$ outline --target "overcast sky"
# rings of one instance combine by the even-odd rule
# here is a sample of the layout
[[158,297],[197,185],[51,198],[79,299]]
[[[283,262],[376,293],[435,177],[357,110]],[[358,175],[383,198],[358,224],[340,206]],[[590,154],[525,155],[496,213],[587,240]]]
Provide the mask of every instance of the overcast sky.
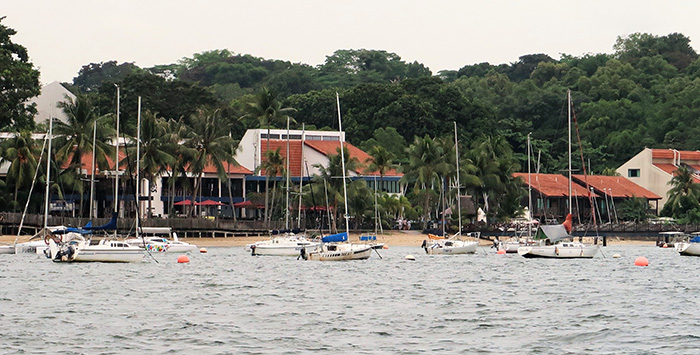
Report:
[[545,53],[557,59],[563,53],[579,56],[588,53],[610,53],[617,37],[640,31],[663,36],[677,31],[691,38],[693,47],[700,50],[699,1],[606,0],[569,1],[551,0],[430,0],[273,0],[198,0],[0,0],[0,16],[8,16],[1,23],[19,32],[11,40],[26,47],[35,66],[40,69],[43,84],[54,81],[71,82],[83,65],[106,61],[133,62],[140,67],[174,63],[180,59],[207,50],[220,49],[265,58],[317,65],[338,49],[376,49],[396,53],[405,61],[423,63],[435,73],[445,69],[456,70],[465,65],[486,62],[494,64],[515,62],[523,54]]

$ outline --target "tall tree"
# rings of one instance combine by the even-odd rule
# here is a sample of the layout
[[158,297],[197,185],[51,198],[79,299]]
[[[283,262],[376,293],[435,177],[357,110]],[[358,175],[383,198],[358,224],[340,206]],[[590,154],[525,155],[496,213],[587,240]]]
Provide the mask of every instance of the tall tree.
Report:
[[14,29],[1,25],[6,16],[1,16],[0,21],[0,67],[2,71],[0,78],[0,130],[6,131],[10,129],[33,128],[34,124],[33,117],[37,111],[33,104],[28,103],[28,99],[40,94],[39,73],[29,60],[29,56],[26,48],[19,44],[12,42],[11,37],[17,33]]
[[[190,139],[186,142],[187,146],[195,152],[188,169],[196,178],[191,203],[193,206],[198,196],[198,191],[202,183],[202,176],[205,168],[209,165],[213,165],[217,172],[219,179],[223,180],[227,178],[227,174],[224,163],[238,164],[230,153],[233,149],[236,143],[230,136],[229,125],[229,120],[221,115],[221,110],[213,108],[203,108],[197,111],[196,116],[191,118],[192,126],[192,134]],[[193,214],[194,208],[189,211]]]
[[30,131],[22,131],[15,133],[11,138],[0,143],[0,147],[3,154],[0,157],[0,165],[6,163],[10,163],[7,173],[7,180],[14,188],[14,193],[13,204],[16,209],[17,205],[17,198],[19,190],[27,187],[31,184],[37,164],[37,157],[41,148],[36,141],[32,139]]
[[671,211],[674,217],[681,217],[685,215],[687,211],[700,207],[700,184],[695,183],[695,178],[689,168],[685,166],[680,166],[674,173],[673,178],[669,181],[670,189],[668,192],[668,200],[663,208],[666,209],[666,205],[670,206]]

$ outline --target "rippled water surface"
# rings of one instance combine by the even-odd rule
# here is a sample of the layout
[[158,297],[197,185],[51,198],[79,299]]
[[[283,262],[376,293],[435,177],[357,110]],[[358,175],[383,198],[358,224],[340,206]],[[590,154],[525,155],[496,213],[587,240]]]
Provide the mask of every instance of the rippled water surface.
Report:
[[[700,258],[679,256],[674,250],[647,246],[608,246],[592,260],[547,260],[525,259],[517,255],[495,255],[492,249],[480,249],[477,255],[426,256],[419,247],[393,247],[363,262],[306,262],[284,257],[252,257],[239,248],[210,248],[208,254],[192,254],[190,264],[176,264],[177,255],[157,255],[158,263],[150,260],[137,264],[57,264],[33,254],[0,255],[0,353],[297,353],[320,352],[347,353],[652,353],[699,353],[700,343]],[[634,267],[634,259],[642,254],[650,260],[650,267]],[[408,253],[417,257],[414,263],[403,259]]]

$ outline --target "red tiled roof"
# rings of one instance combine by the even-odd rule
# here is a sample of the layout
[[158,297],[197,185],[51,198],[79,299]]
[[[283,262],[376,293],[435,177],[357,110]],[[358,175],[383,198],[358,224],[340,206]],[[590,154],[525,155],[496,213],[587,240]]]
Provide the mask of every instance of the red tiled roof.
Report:
[[[674,154],[674,150],[670,149],[652,149],[652,158],[663,159],[674,159]],[[700,160],[700,151],[675,151],[680,154],[680,160]]]
[[[678,167],[672,164],[668,164],[654,163],[653,165],[658,168],[662,170],[670,175],[674,175],[675,177],[675,172],[678,168]],[[694,182],[696,183],[700,183],[700,179],[696,177],[694,177]],[[700,170],[700,166],[690,166],[698,170]]]
[[[240,165],[236,166],[233,164],[223,163],[224,168],[227,174],[239,174],[252,175],[252,172],[248,169]],[[209,163],[205,166],[203,173],[208,173],[215,174],[217,173],[216,168],[213,164]]]
[[[365,170],[368,164],[367,160],[371,160],[371,156],[360,149],[345,141],[344,145],[347,149],[351,158],[353,157],[358,159],[360,166],[356,173],[364,175],[374,175],[379,176],[379,172],[369,172]],[[340,141],[313,141],[307,140],[303,142],[308,146],[327,156],[336,155],[340,146]],[[384,176],[401,176],[404,175],[394,169],[390,169]]]
[[629,197],[643,197],[649,199],[661,199],[662,197],[640,186],[626,178],[619,176],[611,176],[593,175],[589,176],[579,175],[573,175],[572,179],[583,186],[588,182],[588,185],[592,187],[600,194],[601,192],[609,196],[622,198]]
[[[530,181],[531,179],[532,188],[544,195],[550,197],[568,197],[568,179],[566,176],[558,174],[531,174]],[[588,196],[588,191],[586,188],[575,183],[572,183],[572,195],[575,197],[581,197]],[[516,173],[512,176],[522,178],[526,185],[528,182],[528,173]]]
[[[300,176],[302,169],[301,165],[302,163],[302,141],[298,140],[289,140],[289,151],[290,157],[289,164],[290,176]],[[287,140],[271,140],[269,142],[270,150],[275,152],[279,147],[280,154],[285,162],[285,168],[286,170],[287,147]],[[260,149],[261,155],[261,161],[265,161],[265,153],[267,150],[267,144],[268,140],[262,140]],[[261,168],[261,174],[265,176],[266,172]]]
[[[90,174],[92,170],[92,153],[87,153],[82,155],[81,160],[80,166],[79,168],[87,171],[87,174]],[[114,170],[114,160],[112,159],[112,155],[106,157],[109,168],[108,170]],[[74,155],[70,154],[67,159],[64,163],[62,167],[63,169],[67,168]],[[122,161],[126,156],[126,155],[123,149],[119,149],[119,160]],[[120,170],[126,170],[126,164],[120,164]],[[95,168],[95,173],[100,174],[99,164]]]

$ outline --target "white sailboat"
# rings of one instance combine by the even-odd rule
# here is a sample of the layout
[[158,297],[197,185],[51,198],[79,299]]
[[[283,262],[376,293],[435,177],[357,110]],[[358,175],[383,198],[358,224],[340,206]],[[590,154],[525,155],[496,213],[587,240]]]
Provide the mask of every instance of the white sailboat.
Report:
[[578,242],[574,242],[571,234],[572,224],[572,181],[571,177],[572,173],[571,148],[571,96],[570,91],[567,92],[568,114],[568,148],[569,164],[568,168],[569,204],[569,212],[564,223],[557,225],[540,225],[534,238],[540,245],[530,246],[522,246],[518,248],[518,254],[524,257],[529,258],[593,258],[598,250],[598,245],[588,245]]
[[371,245],[367,244],[357,244],[348,242],[349,232],[349,219],[350,217],[348,209],[346,180],[343,138],[342,137],[342,125],[339,96],[336,92],[339,126],[339,132],[341,132],[340,147],[344,198],[345,218],[345,222],[346,232],[328,236],[322,238],[322,244],[310,252],[303,250],[301,256],[306,260],[333,261],[356,260],[363,260],[369,258],[373,249]]
[[462,230],[461,215],[460,183],[459,160],[457,132],[457,127],[456,122],[454,122],[455,144],[456,168],[457,192],[458,227],[458,231],[452,236],[448,238],[441,238],[430,236],[430,239],[423,241],[422,246],[428,255],[449,254],[471,254],[475,253],[479,245],[478,240],[461,240],[461,234]]
[[[119,165],[118,154],[119,136],[118,132],[119,124],[119,104],[117,104],[117,131],[115,149],[115,207],[112,218],[108,224],[98,227],[87,226],[80,229],[69,229],[54,231],[51,236],[44,237],[49,246],[48,253],[49,258],[55,262],[121,262],[125,263],[142,261],[145,255],[144,249],[129,244],[124,241],[116,240],[117,230],[118,190],[118,171]],[[95,231],[108,231],[114,229],[114,238],[106,237],[101,240],[92,241],[92,236]],[[141,97],[138,97],[138,106],[137,129],[139,131],[137,141],[140,137]],[[137,226],[137,237],[138,235],[138,224]]]

